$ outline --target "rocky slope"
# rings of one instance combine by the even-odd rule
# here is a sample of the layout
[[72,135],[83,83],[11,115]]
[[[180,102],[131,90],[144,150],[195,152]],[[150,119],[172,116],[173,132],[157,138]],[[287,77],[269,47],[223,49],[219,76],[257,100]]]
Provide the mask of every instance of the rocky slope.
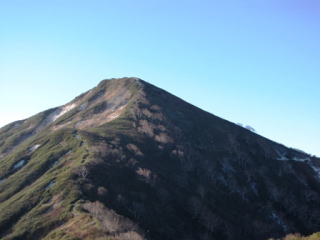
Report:
[[0,239],[133,239],[204,239],[257,239],[278,238],[292,232],[310,233],[320,229],[320,159],[271,141],[241,127],[201,110],[166,92],[139,79],[133,78],[103,80],[97,87],[81,95],[66,105],[45,111],[25,120],[12,123],[0,129]]

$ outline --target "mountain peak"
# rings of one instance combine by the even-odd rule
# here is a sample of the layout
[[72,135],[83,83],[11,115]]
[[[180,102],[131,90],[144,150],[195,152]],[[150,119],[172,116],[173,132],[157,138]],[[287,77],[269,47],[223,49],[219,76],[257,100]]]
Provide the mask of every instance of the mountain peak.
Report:
[[102,80],[96,87],[84,93],[65,105],[42,112],[28,119],[10,124],[0,130],[0,238],[5,240],[22,239],[30,240],[95,239],[125,240],[196,239],[257,240],[283,236],[291,232],[309,233],[319,230],[320,222],[320,159],[271,141],[246,129],[202,110],[165,91],[137,78]]
[[96,87],[77,97],[69,103],[59,108],[48,116],[49,120],[48,123],[52,124],[51,128],[55,130],[65,127],[70,127],[78,129],[97,127],[115,119],[121,115],[129,104],[136,99],[137,95],[142,88],[142,80],[135,78],[119,78],[117,79],[109,79],[101,81]]

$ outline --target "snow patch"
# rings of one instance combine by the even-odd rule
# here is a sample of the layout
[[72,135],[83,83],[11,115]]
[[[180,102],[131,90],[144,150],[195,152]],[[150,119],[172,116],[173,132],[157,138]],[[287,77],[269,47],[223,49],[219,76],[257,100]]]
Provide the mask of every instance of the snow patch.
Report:
[[73,104],[69,104],[65,106],[61,109],[60,109],[59,113],[57,113],[53,116],[52,121],[52,122],[54,121],[63,115],[70,111],[76,107],[76,105],[74,102]]
[[29,152],[32,153],[38,149],[41,145],[39,144],[37,144],[29,148]]
[[22,167],[26,164],[27,161],[24,159],[21,160],[15,164],[14,163],[13,169],[18,169]]
[[286,156],[287,153],[285,152],[280,152],[276,150],[277,154],[278,155],[277,160],[284,161],[288,161],[289,160]]
[[310,157],[299,157],[295,156],[295,157],[289,159],[287,156],[287,152],[282,152],[276,151],[278,156],[277,159],[278,160],[283,161],[287,161],[291,160],[295,161],[302,162],[310,161]]
[[301,158],[297,157],[293,157],[293,159],[292,160],[301,162],[310,161],[310,157]]
[[60,107],[53,112],[47,117],[46,121],[46,125],[49,124],[50,124],[56,120],[60,117],[73,109],[77,106],[75,103],[71,103],[73,104],[69,104],[62,107]]
[[49,184],[45,187],[45,191],[46,190],[52,187],[55,183],[55,181],[53,180],[49,182]]
[[51,168],[55,166],[59,163],[60,158],[52,162],[49,168]]

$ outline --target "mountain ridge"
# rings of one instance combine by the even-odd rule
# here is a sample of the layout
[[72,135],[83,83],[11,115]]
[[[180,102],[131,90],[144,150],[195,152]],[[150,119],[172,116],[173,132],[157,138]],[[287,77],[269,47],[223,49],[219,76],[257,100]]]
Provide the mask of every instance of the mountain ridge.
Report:
[[[288,233],[298,231],[305,234],[319,230],[320,223],[317,203],[320,199],[320,159],[284,146],[200,109],[165,91],[137,78],[123,78],[102,81],[94,88],[80,95],[65,105],[39,113],[28,119],[12,123],[0,129],[0,236],[4,239],[204,239],[263,239],[283,236]],[[80,230],[82,226],[86,226],[86,230]]]
[[[5,125],[1,127],[0,126],[0,131],[7,128],[10,128],[10,126],[15,125],[13,126],[19,125],[25,121],[31,118],[33,118],[48,111],[58,111],[68,106],[74,104],[77,100],[91,92],[95,90],[93,89],[98,89],[103,85],[110,81],[114,81],[131,80],[136,81],[137,84],[141,86],[146,85],[146,84],[155,87],[155,86],[139,78],[133,77],[127,77],[123,78],[117,78],[105,79],[99,82],[96,87],[83,93],[82,93],[66,104],[43,111],[25,119],[14,121]],[[196,106],[191,103],[184,100],[181,101],[184,101],[195,108],[221,119],[230,123],[236,125],[254,133],[261,137],[278,144],[288,148],[291,148],[264,136],[244,127],[229,120],[219,117],[208,111],[202,109]],[[163,89],[159,88],[160,89],[166,93],[171,95],[179,99],[182,99],[168,92]],[[310,154],[302,151],[302,152],[308,155],[312,155]],[[61,116],[68,112],[68,111],[64,112]],[[295,150],[300,151],[299,149],[295,149]]]

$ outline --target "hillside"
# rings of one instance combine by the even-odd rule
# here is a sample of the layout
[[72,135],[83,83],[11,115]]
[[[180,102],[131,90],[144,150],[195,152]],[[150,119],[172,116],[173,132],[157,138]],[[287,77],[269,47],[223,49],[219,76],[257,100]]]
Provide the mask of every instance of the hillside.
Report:
[[96,239],[129,240],[148,239],[154,240],[173,239],[208,239],[253,240],[282,237],[293,232],[309,234],[320,230],[320,159],[271,141],[248,130],[204,111],[150,84],[135,78],[103,80],[99,85],[63,106],[44,111],[28,119],[12,123],[0,129],[0,237],[5,240],[22,239],[83,240]]
[[[299,234],[289,234],[285,237],[280,239],[283,240],[319,240],[320,238],[320,233],[315,233],[309,236],[302,236]],[[273,239],[268,239],[271,240],[276,240],[272,238]]]

